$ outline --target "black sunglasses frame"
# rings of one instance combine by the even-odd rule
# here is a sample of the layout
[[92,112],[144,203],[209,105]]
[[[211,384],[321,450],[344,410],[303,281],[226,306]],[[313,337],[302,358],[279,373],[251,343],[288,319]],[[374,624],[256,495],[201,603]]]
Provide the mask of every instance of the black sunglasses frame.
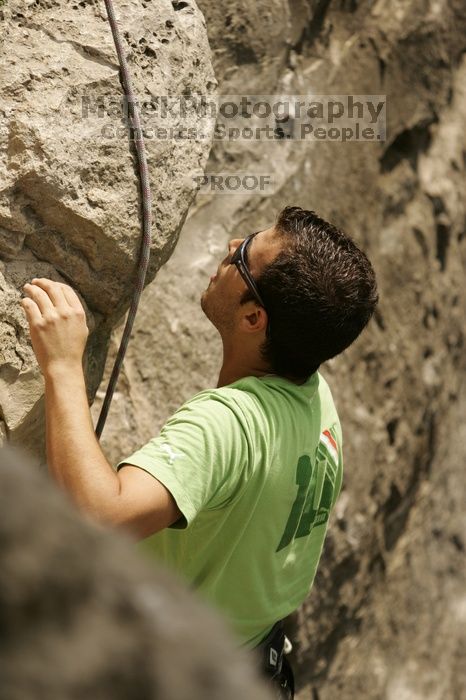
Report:
[[235,264],[241,276],[258,303],[266,310],[266,306],[259,292],[256,284],[248,268],[246,254],[247,248],[252,240],[260,231],[257,231],[247,236],[234,252],[230,260],[230,264]]

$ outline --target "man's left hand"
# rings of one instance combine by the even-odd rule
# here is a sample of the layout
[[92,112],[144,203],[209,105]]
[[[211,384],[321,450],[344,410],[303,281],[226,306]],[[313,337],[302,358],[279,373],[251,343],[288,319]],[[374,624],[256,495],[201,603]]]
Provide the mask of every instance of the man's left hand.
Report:
[[36,278],[22,288],[27,296],[20,300],[28,321],[33,349],[44,377],[55,369],[71,369],[82,368],[82,359],[89,332],[86,321],[86,314],[78,296],[70,286],[44,278]]

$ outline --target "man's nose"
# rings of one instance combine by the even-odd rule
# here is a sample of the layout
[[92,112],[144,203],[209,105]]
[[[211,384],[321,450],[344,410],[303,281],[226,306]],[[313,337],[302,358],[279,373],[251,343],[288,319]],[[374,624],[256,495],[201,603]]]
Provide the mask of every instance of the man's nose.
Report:
[[234,252],[243,241],[244,239],[239,238],[237,239],[231,239],[228,245],[229,253],[231,256]]

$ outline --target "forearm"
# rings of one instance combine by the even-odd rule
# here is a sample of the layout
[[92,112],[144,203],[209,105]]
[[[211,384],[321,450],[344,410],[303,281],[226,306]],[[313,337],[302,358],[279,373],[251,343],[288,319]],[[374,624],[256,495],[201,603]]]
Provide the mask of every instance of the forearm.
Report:
[[50,473],[59,484],[68,492],[79,507],[101,520],[108,520],[119,493],[119,478],[105,457],[96,438],[88,404],[83,370],[78,366],[75,371],[65,370],[55,370],[45,375],[46,425],[46,439],[47,461]]

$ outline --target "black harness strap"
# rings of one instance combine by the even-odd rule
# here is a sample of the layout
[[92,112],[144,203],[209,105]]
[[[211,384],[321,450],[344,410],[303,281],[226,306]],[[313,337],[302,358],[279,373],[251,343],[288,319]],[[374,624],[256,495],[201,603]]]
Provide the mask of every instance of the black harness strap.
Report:
[[276,694],[277,699],[290,700],[294,697],[294,677],[292,669],[285,655],[285,635],[283,621],[281,620],[276,623],[268,634],[259,644],[256,649],[259,655],[259,659],[263,675],[272,681]]

